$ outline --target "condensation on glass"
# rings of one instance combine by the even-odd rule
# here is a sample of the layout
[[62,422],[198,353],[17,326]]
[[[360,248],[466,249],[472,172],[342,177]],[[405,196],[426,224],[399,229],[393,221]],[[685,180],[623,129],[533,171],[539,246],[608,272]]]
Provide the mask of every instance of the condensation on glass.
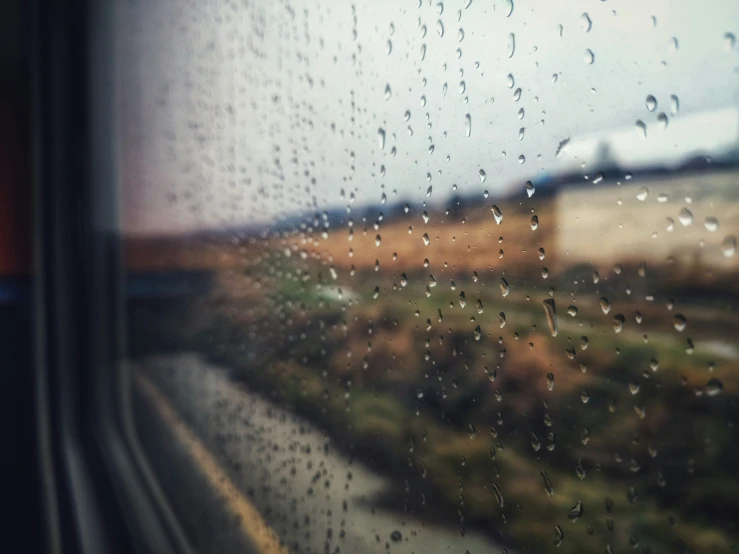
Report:
[[129,353],[134,405],[141,441],[189,538],[202,549],[310,552],[655,552],[735,552],[739,538],[739,408],[739,257],[736,252],[739,218],[739,7],[736,2],[500,1],[120,1],[118,68]]

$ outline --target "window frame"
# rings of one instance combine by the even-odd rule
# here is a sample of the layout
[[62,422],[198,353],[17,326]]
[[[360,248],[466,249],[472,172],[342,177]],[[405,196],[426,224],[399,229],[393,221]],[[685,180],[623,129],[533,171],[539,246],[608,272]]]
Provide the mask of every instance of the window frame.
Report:
[[33,97],[34,281],[35,399],[47,550],[51,552],[154,552],[163,554],[190,551],[189,545],[144,457],[134,429],[130,403],[130,376],[125,362],[124,309],[120,227],[118,211],[115,58],[115,2],[96,2],[92,0],[35,1],[31,8],[31,65]]

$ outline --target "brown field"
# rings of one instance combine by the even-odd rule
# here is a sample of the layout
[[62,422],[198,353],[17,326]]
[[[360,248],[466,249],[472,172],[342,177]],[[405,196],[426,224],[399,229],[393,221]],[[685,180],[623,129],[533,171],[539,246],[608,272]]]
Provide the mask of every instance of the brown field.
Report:
[[[504,220],[498,226],[488,206],[471,210],[467,216],[454,220],[440,211],[430,213],[429,223],[425,224],[420,215],[414,213],[383,224],[377,232],[369,225],[363,228],[356,228],[352,236],[347,228],[329,233],[328,238],[313,240],[303,237],[291,238],[291,244],[312,254],[328,260],[338,268],[349,268],[353,266],[358,270],[371,270],[379,260],[381,269],[386,271],[396,267],[398,272],[423,268],[424,259],[428,259],[430,267],[439,268],[447,264],[458,272],[495,270],[507,267],[526,268],[543,265],[537,254],[538,248],[544,248],[547,254],[547,263],[555,262],[554,241],[557,224],[553,208],[542,205],[529,214],[516,205],[500,203]],[[535,213],[539,219],[537,231],[531,230],[531,216]],[[425,245],[423,235],[428,234],[429,244]],[[380,246],[376,242],[378,233],[381,238]]]

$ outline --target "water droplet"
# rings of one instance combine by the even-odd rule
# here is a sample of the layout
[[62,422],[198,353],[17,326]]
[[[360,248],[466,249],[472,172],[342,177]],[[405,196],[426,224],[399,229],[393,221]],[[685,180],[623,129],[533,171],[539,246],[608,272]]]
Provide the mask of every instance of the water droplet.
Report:
[[734,256],[736,252],[736,241],[735,237],[730,235],[730,236],[725,237],[721,244],[722,252],[725,258],[730,258]]
[[579,19],[579,22],[581,27],[586,33],[590,31],[592,27],[592,22],[588,14],[589,13],[582,13]]
[[462,42],[464,38],[465,34],[463,29],[461,28],[459,28],[457,38],[458,42]]
[[724,44],[726,51],[730,51],[734,50],[736,43],[736,38],[734,34],[730,32],[724,33]]
[[554,375],[551,373],[547,373],[547,390],[552,391],[554,387]]
[[611,310],[611,306],[609,301],[605,296],[600,298],[600,305],[601,309],[604,314],[608,314]]
[[586,404],[589,402],[590,398],[588,393],[586,390],[582,390],[580,394],[581,403]]
[[508,58],[512,58],[515,52],[515,37],[514,33],[509,33],[508,40]]
[[472,441],[476,436],[476,430],[474,426],[470,423],[467,427],[468,436]]
[[685,317],[681,314],[675,314],[673,317],[673,324],[676,330],[681,332],[685,329],[687,321]]
[[715,378],[711,378],[707,383],[705,389],[705,394],[710,397],[717,396],[723,392],[723,385],[721,381]]
[[466,86],[465,81],[460,81],[459,86],[459,92],[460,94],[464,94],[466,90]]
[[386,84],[386,86],[384,92],[384,96],[386,101],[390,99],[392,95],[392,91],[391,88],[389,84]]
[[501,277],[500,282],[500,289],[503,297],[505,297],[509,295],[510,289],[509,285],[506,279]]
[[501,211],[496,204],[491,207],[491,210],[493,213],[495,220],[498,225],[502,222],[503,218],[503,215]]
[[512,89],[514,85],[515,81],[513,75],[509,73],[506,78],[506,83],[509,89]]
[[[583,480],[586,476],[586,472],[584,467],[583,466],[582,462],[582,458],[578,458],[578,460],[575,468],[576,474],[580,480]],[[587,439],[586,441],[586,442],[582,444],[587,444]]]
[[378,137],[378,141],[379,143],[380,149],[384,149],[385,145],[385,141],[386,135],[385,130],[381,128],[379,128],[377,133]]
[[408,110],[407,110],[404,115],[404,118],[407,123],[410,119],[411,117],[411,112]]
[[671,37],[670,41],[669,42],[669,49],[672,51],[677,51],[679,48],[679,40],[675,37]]
[[543,247],[540,247],[537,252],[538,252],[538,256],[540,260],[544,260],[545,258],[545,251]]
[[583,512],[583,505],[581,501],[577,501],[575,505],[570,509],[567,515],[568,519],[574,522],[580,517],[582,516]]
[[519,164],[521,164],[525,163],[525,156],[523,155],[519,155],[518,160]]
[[485,182],[486,178],[486,174],[484,170],[480,168],[479,173],[480,181],[483,182]]
[[646,106],[649,112],[653,112],[656,108],[657,106],[657,102],[656,98],[652,95],[651,94],[646,97]]
[[567,139],[564,139],[559,143],[555,153],[555,157],[560,157],[564,151],[568,148],[570,142],[570,138],[565,138]]
[[538,227],[539,222],[538,220],[538,216],[534,215],[533,217],[532,215],[530,222],[531,228],[532,230],[536,230]]
[[669,233],[670,232],[674,230],[674,221],[672,218],[668,217],[667,219],[666,217],[666,229]]
[[560,547],[562,543],[564,538],[564,534],[560,526],[556,524],[555,529],[555,539],[552,544],[556,547]]
[[635,123],[635,128],[638,135],[642,138],[646,138],[647,136],[647,127],[645,123],[641,120],[637,120]]
[[380,291],[380,290],[379,286],[376,286],[373,293],[373,299],[377,299],[379,295]]
[[381,244],[381,236],[378,234],[377,233],[375,241],[376,247],[379,247]]
[[408,279],[405,273],[402,273],[400,283],[402,287],[403,287],[407,286],[408,282]]
[[567,308],[567,312],[571,317],[575,317],[577,315],[578,311],[577,307],[573,306],[575,305],[571,305]]
[[632,395],[636,395],[639,391],[640,390],[640,386],[638,382],[634,379],[633,378],[629,380],[628,385],[629,390]]
[[536,434],[532,432],[530,434],[532,447],[535,452],[539,451],[541,447],[541,444]]
[[425,107],[427,101],[425,95],[422,95],[420,101],[422,107]]
[[427,233],[424,233],[423,237],[423,241],[426,247],[427,246],[430,244],[430,239]]
[[426,54],[426,46],[424,43],[421,47],[420,52],[420,59],[422,62],[425,58]]
[[648,189],[645,187],[641,187],[637,192],[636,197],[639,201],[643,201],[642,202],[646,200],[648,196]]
[[693,216],[691,212],[686,208],[682,208],[678,215],[678,219],[680,223],[684,226],[688,226],[692,224],[693,220]]
[[664,112],[660,112],[657,117],[657,121],[661,124],[663,130],[667,128],[669,121],[668,117]]
[[424,221],[424,223],[428,223],[429,219],[430,219],[429,215],[425,210],[422,214],[422,217]]
[[492,486],[496,499],[498,506],[502,508],[504,505],[504,500],[501,492],[499,488],[496,484],[492,484]]
[[444,33],[444,26],[442,21],[438,20],[436,24],[436,28],[437,34],[441,37],[443,37]]
[[389,55],[392,53],[392,49],[393,45],[392,46],[392,41],[388,39],[386,45],[386,54]]
[[679,109],[679,98],[675,95],[671,95],[670,100],[670,111],[673,116],[676,115]]
[[621,314],[616,314],[612,320],[612,325],[614,332],[618,333],[622,332],[625,320],[624,316]]
[[402,539],[402,535],[400,531],[396,530],[391,533],[390,537],[393,542],[400,542]]
[[540,473],[542,477],[544,485],[545,490],[550,497],[554,495],[553,487],[552,486],[550,479],[546,471],[541,469]]
[[556,337],[558,333],[558,324],[556,312],[556,307],[554,299],[545,299],[542,304],[545,312],[551,335]]
[[505,8],[507,12],[505,17],[509,17],[512,15],[514,8],[514,4],[513,0],[505,0]]
[[593,64],[595,59],[595,55],[593,51],[590,49],[586,49],[584,56],[584,60],[586,64],[591,65]]
[[465,115],[465,131],[466,137],[470,138],[471,132],[471,116],[469,113]]
[[515,102],[519,101],[522,95],[522,91],[520,87],[514,91],[513,98]]
[[714,232],[718,230],[719,226],[719,224],[718,220],[714,217],[706,217],[704,223],[705,228],[710,232]]

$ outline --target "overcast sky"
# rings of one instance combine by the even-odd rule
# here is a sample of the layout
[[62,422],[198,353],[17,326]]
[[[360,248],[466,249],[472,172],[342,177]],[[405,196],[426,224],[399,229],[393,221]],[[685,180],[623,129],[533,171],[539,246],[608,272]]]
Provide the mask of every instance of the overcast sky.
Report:
[[[461,193],[499,192],[542,171],[554,171],[574,152],[555,159],[558,144],[564,139],[633,128],[637,119],[647,124],[646,140],[633,131],[634,150],[660,157],[669,147],[678,151],[687,133],[677,125],[669,140],[659,139],[661,112],[671,121],[720,108],[736,107],[739,97],[739,49],[726,34],[739,35],[739,2],[733,0],[694,1],[690,0],[528,0],[505,1],[459,0],[418,4],[418,0],[302,1],[138,0],[120,7],[119,65],[125,225],[130,232],[162,232],[270,221],[288,214],[346,204],[353,192],[357,204],[379,204],[383,191],[390,202],[402,198],[415,203],[444,200],[456,185]],[[702,132],[708,137],[736,133],[736,118],[712,118]],[[655,111],[647,110],[646,96],[655,96]],[[671,95],[679,97],[679,110],[673,115]],[[467,138],[465,115],[470,115],[471,133]],[[386,132],[383,149],[377,130]],[[486,182],[480,182],[479,169],[486,171]]]

